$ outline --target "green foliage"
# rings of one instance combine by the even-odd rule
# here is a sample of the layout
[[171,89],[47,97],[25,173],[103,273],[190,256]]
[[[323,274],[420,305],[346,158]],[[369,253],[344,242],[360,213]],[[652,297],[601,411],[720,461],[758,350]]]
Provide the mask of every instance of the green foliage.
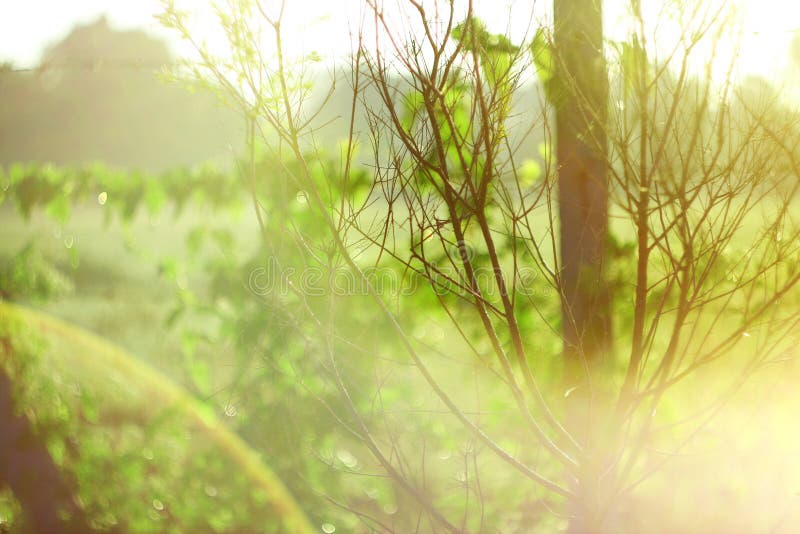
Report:
[[51,263],[46,260],[33,241],[19,251],[11,258],[5,259],[0,266],[0,296],[6,299],[17,299],[22,297],[34,300],[45,300],[61,296],[70,292],[74,288],[71,280],[60,271]]
[[493,34],[487,31],[485,24],[480,19],[473,17],[457,25],[453,30],[453,38],[459,42],[469,51],[478,50],[492,54],[512,54],[517,52],[519,48],[511,43],[507,37],[501,34]]
[[[247,198],[240,176],[201,168],[194,172],[176,171],[159,176],[114,172],[102,168],[72,169],[28,165],[11,167],[4,200],[15,206],[26,221],[39,209],[60,225],[64,221],[46,207],[58,195],[77,208],[88,202],[97,203],[107,212],[106,223],[119,219],[130,226],[138,213],[152,217],[171,213],[176,219],[187,205],[215,213],[215,218],[202,218],[186,232],[186,255],[172,254],[159,261],[160,275],[174,283],[175,298],[164,327],[179,333],[181,367],[187,389],[208,401],[207,407],[225,415],[228,423],[274,463],[275,469],[288,480],[307,508],[317,514],[323,503],[314,488],[337,489],[340,473],[300,452],[307,447],[322,447],[335,425],[325,415],[326,409],[318,399],[331,396],[323,380],[306,378],[323,372],[309,355],[310,347],[293,339],[312,327],[311,317],[295,317],[290,311],[297,306],[278,289],[268,295],[249,285],[252,274],[266,263],[231,225],[231,217]],[[271,178],[261,182],[268,231],[279,237],[287,217],[307,236],[307,245],[324,252],[326,247],[318,214],[299,201],[302,190],[278,181],[283,175],[282,166],[266,160],[258,164],[258,175]],[[42,275],[58,272],[32,246],[6,265],[2,280],[7,297],[22,300],[58,296],[53,283]],[[93,460],[83,465],[80,477],[95,486],[113,464],[115,472],[148,473],[146,466],[134,467],[105,445],[119,439],[114,433],[98,437],[91,450]],[[338,164],[331,160],[317,159],[311,162],[315,179],[324,189],[327,201],[335,205],[343,195],[357,194],[369,185],[364,169],[355,170],[348,181],[333,178]],[[153,454],[180,446],[183,455],[196,456],[201,465],[174,462],[174,458],[163,458],[164,468],[179,469],[168,476],[187,476],[204,470],[205,455],[171,439],[148,447]],[[153,531],[154,508],[147,498],[136,506],[122,507],[114,512],[116,521],[142,522],[126,526],[134,531]],[[221,531],[237,531],[260,522],[231,505],[212,519]],[[133,431],[158,436],[185,423],[186,414],[179,410],[151,429],[148,421],[136,420],[127,425]],[[198,485],[200,493],[173,494],[168,510],[185,502],[184,516],[199,502],[213,502]],[[120,480],[118,498],[137,490],[133,480]],[[41,184],[56,184],[59,192],[46,195],[30,194]],[[53,436],[80,436],[89,431],[65,428],[53,429]],[[348,518],[329,513],[318,518],[346,527]],[[217,347],[228,347],[233,368],[220,361]],[[79,408],[90,419],[95,420],[93,402]],[[213,396],[221,387],[230,390],[234,398]],[[319,262],[315,265],[329,272],[331,267]],[[211,487],[219,488],[213,476],[209,476]],[[109,510],[105,500],[97,510]],[[262,387],[265,380],[272,385],[266,390]],[[166,507],[165,497],[155,496]],[[241,480],[245,488],[253,481]]]
[[24,219],[28,220],[35,209],[45,209],[47,214],[62,225],[69,221],[72,206],[87,202],[99,204],[122,220],[130,221],[143,204],[150,215],[158,215],[169,204],[178,215],[189,200],[208,205],[211,210],[240,205],[243,199],[238,187],[238,177],[234,174],[221,172],[211,167],[200,167],[193,170],[179,169],[153,176],[134,172],[127,173],[106,168],[101,165],[94,165],[81,168],[60,168],[45,164],[15,164],[5,172],[0,168],[0,181],[6,184],[4,194],[0,200],[14,204]]
[[116,347],[70,325],[38,313],[4,304],[0,306],[0,337],[5,348],[0,363],[15,381],[17,402],[32,420],[56,462],[74,482],[83,511],[97,529],[121,528],[126,532],[214,532],[251,531],[255,524],[261,532],[310,532],[314,531],[275,475],[201,403]]
[[485,24],[479,19],[473,17],[459,24],[453,29],[452,36],[466,51],[477,53],[482,59],[481,66],[490,85],[498,86],[507,82],[513,58],[519,52],[519,47],[513,44],[505,35],[487,32]]

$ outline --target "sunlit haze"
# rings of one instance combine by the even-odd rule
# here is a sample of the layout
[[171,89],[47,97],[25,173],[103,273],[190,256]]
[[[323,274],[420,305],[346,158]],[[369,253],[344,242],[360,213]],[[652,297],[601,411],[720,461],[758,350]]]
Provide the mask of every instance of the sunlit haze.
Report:
[[[86,0],[67,2],[55,0],[30,0],[22,3],[6,0],[0,7],[0,61],[8,61],[18,67],[27,68],[35,66],[43,50],[66,35],[74,25],[89,23],[105,13],[112,26],[122,29],[140,28],[166,39],[179,54],[192,54],[172,33],[160,27],[153,16],[162,10],[159,0]],[[800,28],[800,3],[783,0],[740,0],[737,4],[741,29],[740,49],[735,60],[740,74],[751,74],[782,79],[791,67],[789,51],[792,40]],[[283,31],[287,53],[299,54],[314,51],[327,58],[345,56],[352,48],[348,33],[357,31],[363,3],[356,0],[333,2],[322,0],[302,0],[286,3],[287,29]],[[534,13],[536,17],[546,18],[550,2],[534,2],[506,1],[500,10],[496,1],[476,1],[475,9],[494,31],[508,31],[512,37],[521,38],[537,25],[524,17],[509,17],[509,6],[516,13]],[[178,2],[179,6],[192,12],[196,29],[200,30],[212,48],[219,43],[211,2]],[[609,38],[623,38],[625,30],[620,22],[624,17],[623,3],[606,1],[606,33]],[[656,14],[662,2],[643,2],[645,17]],[[730,61],[736,52],[730,47],[717,51],[721,64]],[[388,12],[395,2],[385,2]]]
[[0,0],[0,533],[313,533],[797,534],[800,528],[800,0]]

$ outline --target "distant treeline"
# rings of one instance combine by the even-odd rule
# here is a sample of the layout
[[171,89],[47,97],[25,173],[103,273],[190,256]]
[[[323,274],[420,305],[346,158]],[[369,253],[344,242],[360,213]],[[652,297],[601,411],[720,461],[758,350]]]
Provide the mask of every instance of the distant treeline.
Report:
[[37,69],[15,70],[8,65],[0,70],[0,165],[18,162],[50,162],[61,166],[99,161],[111,166],[157,172],[181,166],[192,166],[209,160],[228,164],[241,146],[243,137],[241,122],[235,113],[221,106],[214,95],[188,91],[178,84],[163,82],[157,72],[174,61],[166,45],[161,41],[141,31],[117,31],[102,18],[92,24],[77,27],[65,38],[45,51]]

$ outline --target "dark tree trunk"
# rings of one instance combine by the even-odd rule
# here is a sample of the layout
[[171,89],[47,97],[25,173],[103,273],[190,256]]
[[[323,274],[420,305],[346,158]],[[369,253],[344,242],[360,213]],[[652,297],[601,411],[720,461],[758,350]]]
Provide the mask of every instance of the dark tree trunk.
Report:
[[566,413],[568,429],[583,447],[577,470],[573,474],[575,498],[569,511],[573,517],[568,531],[572,534],[599,534],[602,530],[603,505],[605,501],[603,476],[607,449],[606,412],[599,373],[603,359],[611,349],[612,335],[609,289],[604,277],[604,260],[608,227],[608,196],[606,128],[608,85],[604,56],[601,0],[554,0],[554,42],[556,62],[556,81],[553,98],[556,109],[556,149],[558,172],[560,230],[560,287],[562,294],[562,325],[565,384],[568,394]]
[[[557,89],[555,93],[559,192],[561,276],[564,352],[571,374],[585,375],[585,362],[591,365],[601,359],[611,346],[611,323],[609,294],[603,271],[608,222],[607,206],[608,202],[607,157],[605,128],[608,85],[602,46],[602,12],[599,0],[554,0],[555,44],[557,59]],[[571,376],[576,386],[584,381],[580,376]]]
[[87,524],[75,504],[71,490],[65,482],[43,443],[35,433],[26,417],[15,409],[12,394],[12,384],[8,375],[0,368],[0,488],[7,486],[13,493],[25,514],[26,524],[23,531],[30,534],[79,533],[86,534],[94,531]]

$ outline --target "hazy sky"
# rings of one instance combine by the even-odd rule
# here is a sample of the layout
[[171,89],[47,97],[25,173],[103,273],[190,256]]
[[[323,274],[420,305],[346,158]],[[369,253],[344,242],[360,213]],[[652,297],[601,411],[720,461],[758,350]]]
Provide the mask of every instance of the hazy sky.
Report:
[[[140,28],[166,39],[175,48],[180,49],[180,44],[172,32],[161,27],[153,16],[161,11],[160,0],[0,0],[0,61],[11,61],[16,67],[32,67],[36,65],[43,49],[66,36],[74,25],[90,23],[105,13],[112,27],[120,29]],[[357,11],[358,0],[287,0],[288,14],[303,17],[306,24],[319,25],[330,26],[346,24],[347,13]],[[193,27],[201,28],[213,25],[213,14],[208,0],[184,0],[176,2],[181,9],[191,8],[202,21]],[[324,29],[307,33],[304,38],[308,43],[326,49],[333,45],[343,46],[345,42],[325,33]],[[290,35],[287,40],[290,47],[307,47],[296,35]]]
[[[0,0],[0,61],[12,61],[18,68],[35,66],[42,51],[46,46],[63,38],[74,25],[90,22],[105,12],[113,26],[119,28],[143,28],[152,33],[171,38],[171,34],[160,27],[152,16],[160,10],[159,0]],[[738,0],[744,22],[744,39],[738,59],[740,67],[747,72],[770,76],[777,71],[786,71],[788,63],[788,46],[800,25],[800,3],[795,0]],[[287,0],[287,9],[295,18],[295,24],[306,29],[287,32],[287,47],[306,51],[317,50],[329,53],[345,53],[349,47],[349,40],[341,36],[347,31],[348,21],[352,26],[363,3],[358,0]],[[524,21],[508,21],[506,5],[527,3],[523,0],[492,0],[483,2],[476,0],[477,10],[482,17],[500,26],[517,24],[517,31],[525,31]],[[209,4],[207,0],[185,0],[178,5],[195,8]],[[210,27],[211,14],[207,9],[196,28]],[[606,0],[606,14],[613,13],[614,5],[620,5],[620,1]],[[643,5],[660,6],[668,2],[652,0],[643,0]],[[539,7],[549,6],[552,0],[538,1]]]
[[12,61],[16,66],[23,67],[35,66],[41,53],[46,46],[63,38],[75,24],[87,23],[94,20],[103,13],[107,13],[112,25],[119,28],[144,28],[154,33],[164,34],[152,16],[159,8],[159,0],[0,0],[0,61]]

